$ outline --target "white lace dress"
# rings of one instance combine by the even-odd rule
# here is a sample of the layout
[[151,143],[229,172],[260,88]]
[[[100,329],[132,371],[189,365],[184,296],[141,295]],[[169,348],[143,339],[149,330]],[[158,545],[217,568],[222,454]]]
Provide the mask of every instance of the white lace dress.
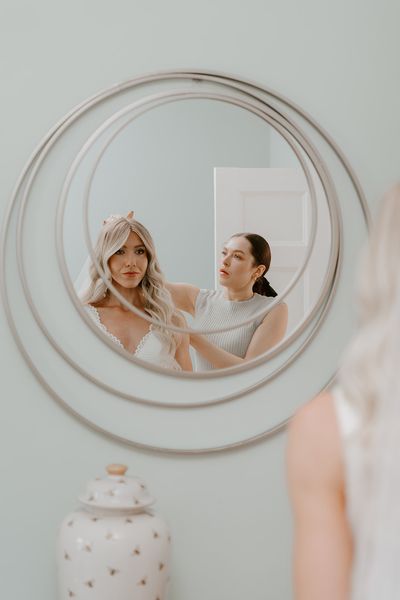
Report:
[[[135,350],[131,355],[142,360],[164,368],[179,371],[181,367],[174,357],[169,351],[165,344],[157,335],[154,331],[151,324],[148,331],[139,342]],[[100,315],[97,309],[91,305],[84,305],[86,311],[100,330],[118,346],[126,350],[120,340],[107,329],[105,325],[101,322]]]

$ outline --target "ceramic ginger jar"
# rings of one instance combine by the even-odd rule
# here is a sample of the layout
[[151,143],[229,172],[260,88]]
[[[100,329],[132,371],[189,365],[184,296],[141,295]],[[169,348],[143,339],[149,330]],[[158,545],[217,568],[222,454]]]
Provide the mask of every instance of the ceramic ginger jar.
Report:
[[166,600],[167,584],[169,579],[170,535],[165,522],[149,509],[155,500],[149,495],[145,484],[141,479],[125,476],[127,467],[123,465],[110,465],[107,469],[108,476],[90,481],[84,494],[78,498],[82,508],[68,515],[61,524],[57,545],[58,587],[58,600],[65,600],[73,598],[77,600]]

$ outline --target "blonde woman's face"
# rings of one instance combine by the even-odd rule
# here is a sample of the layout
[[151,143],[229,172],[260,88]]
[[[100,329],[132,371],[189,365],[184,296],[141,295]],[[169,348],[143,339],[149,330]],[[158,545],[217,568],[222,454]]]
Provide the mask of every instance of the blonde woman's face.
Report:
[[146,272],[148,264],[147,252],[142,240],[136,233],[131,232],[124,245],[109,259],[108,264],[112,277],[113,282],[127,288],[133,288],[138,286],[141,282]]

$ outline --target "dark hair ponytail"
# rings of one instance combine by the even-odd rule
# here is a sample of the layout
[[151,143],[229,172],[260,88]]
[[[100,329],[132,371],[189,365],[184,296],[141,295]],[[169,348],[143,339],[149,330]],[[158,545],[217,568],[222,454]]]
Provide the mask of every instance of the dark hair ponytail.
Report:
[[271,297],[276,297],[278,293],[274,290],[265,276],[260,276],[255,282],[252,289],[253,292],[264,296]]
[[[269,269],[271,261],[271,252],[269,244],[265,238],[255,233],[237,233],[231,237],[244,237],[249,241],[251,248],[251,253],[257,266],[262,265],[266,267],[265,272],[266,274]],[[258,294],[269,297],[277,297],[277,292],[272,287],[264,275],[256,280],[251,291]]]

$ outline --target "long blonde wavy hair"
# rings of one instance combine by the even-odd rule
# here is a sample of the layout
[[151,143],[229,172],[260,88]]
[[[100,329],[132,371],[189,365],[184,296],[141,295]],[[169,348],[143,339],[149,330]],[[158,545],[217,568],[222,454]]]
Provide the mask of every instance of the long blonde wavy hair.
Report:
[[392,387],[394,378],[400,384],[400,184],[396,184],[384,197],[362,259],[357,288],[357,302],[359,317],[359,326],[358,331],[343,358],[338,380],[349,401],[353,404],[366,423],[373,417],[390,380]]
[[[164,276],[159,265],[153,240],[151,234],[143,224],[129,215],[125,217],[117,215],[109,217],[104,223],[94,248],[94,254],[108,281],[112,282],[112,278],[108,263],[110,258],[123,246],[132,232],[137,234],[145,246],[148,262],[146,272],[139,285],[143,294],[144,308],[147,314],[161,323],[153,327],[159,337],[166,342],[171,353],[175,351],[179,335],[168,330],[163,325],[175,325],[180,322],[180,317],[173,304],[170,293],[166,288]],[[89,268],[90,284],[81,296],[81,301],[85,304],[95,304],[102,301],[110,292],[97,270],[96,265],[92,262]]]
[[359,330],[344,357],[338,380],[345,397],[359,417],[359,425],[352,436],[345,438],[347,508],[354,522],[354,558],[352,566],[352,600],[392,600],[400,597],[400,572],[398,567],[400,552],[400,298],[400,185],[396,185],[384,198],[364,256],[358,284]]

